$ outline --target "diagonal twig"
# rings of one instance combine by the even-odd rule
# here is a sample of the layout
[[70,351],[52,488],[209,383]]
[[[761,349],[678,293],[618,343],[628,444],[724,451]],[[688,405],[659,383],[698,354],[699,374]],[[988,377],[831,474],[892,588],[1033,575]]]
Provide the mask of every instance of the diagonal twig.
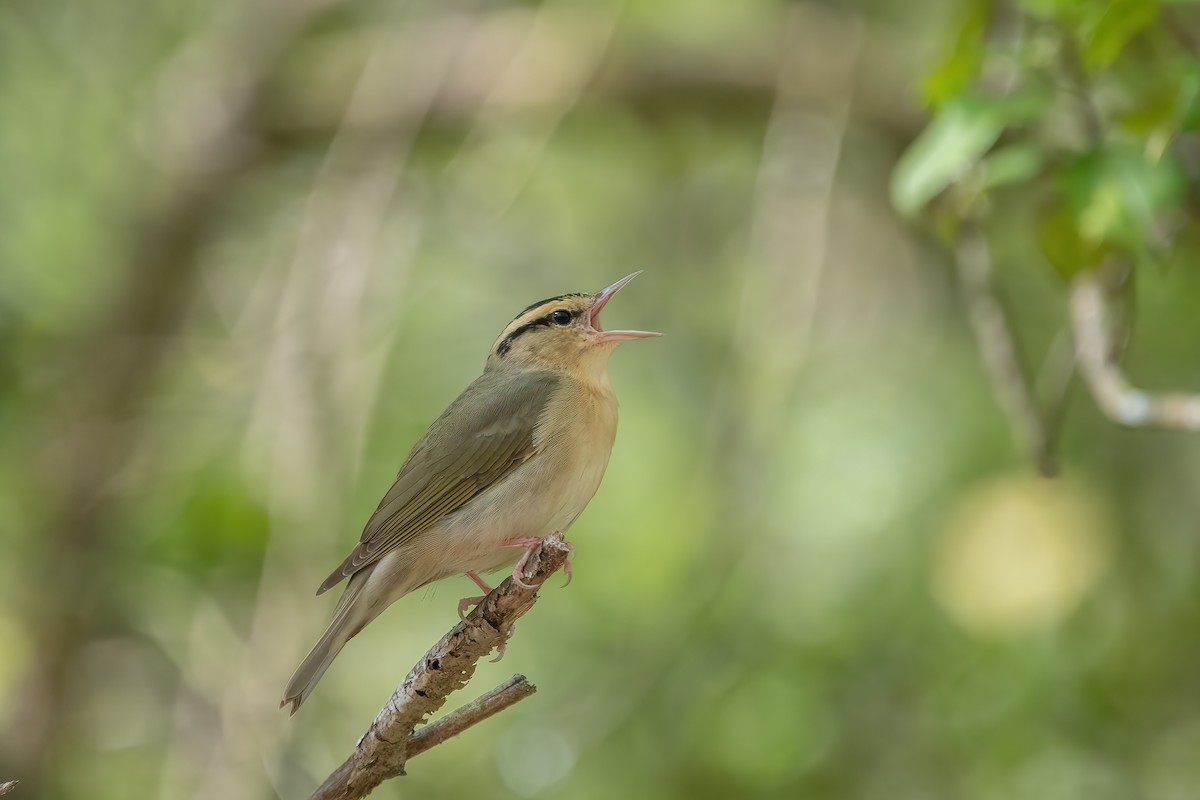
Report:
[[[464,687],[473,675],[478,660],[506,643],[516,621],[534,605],[538,590],[519,587],[510,577],[493,590],[463,621],[453,627],[408,673],[344,763],[335,770],[312,795],[310,800],[353,800],[364,797],[387,778],[404,775],[406,759],[435,745],[531,694],[534,689],[520,676],[416,735],[414,728],[443,705],[450,693]],[[530,553],[524,579],[537,587],[564,565],[571,549],[557,532],[546,538]],[[510,688],[508,684],[523,685],[527,688]]]
[[410,759],[459,734],[476,724],[502,711],[536,692],[536,687],[528,682],[524,675],[515,675],[506,682],[446,716],[414,732],[408,741],[407,756]]

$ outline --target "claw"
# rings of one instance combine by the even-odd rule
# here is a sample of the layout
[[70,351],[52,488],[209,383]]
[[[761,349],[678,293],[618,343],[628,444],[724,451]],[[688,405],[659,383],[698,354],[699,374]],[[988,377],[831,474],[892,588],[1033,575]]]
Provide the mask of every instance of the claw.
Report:
[[504,546],[517,547],[524,547],[525,551],[512,570],[512,580],[519,586],[528,590],[536,590],[537,586],[527,583],[524,579],[523,570],[533,549],[542,541],[540,537],[519,537],[502,542]]
[[490,660],[490,663],[496,663],[502,660],[506,652],[507,640],[500,642],[497,648],[497,654],[495,658]]
[[563,569],[566,576],[566,580],[562,586],[562,588],[566,588],[571,582],[573,578],[573,574],[571,562],[571,556],[573,556],[575,552],[574,545],[564,539],[563,543],[568,550],[570,555],[564,560]]
[[536,590],[537,586],[527,583],[523,579],[523,570],[535,545],[530,545],[522,555],[512,570],[512,580],[519,586],[528,590]]
[[[524,568],[534,548],[543,541],[541,537],[520,537],[504,541],[502,545],[514,547],[518,546],[524,547],[525,551],[514,567],[512,573],[512,580],[519,586],[528,590],[537,590],[538,585],[529,584],[524,579]],[[567,579],[563,586],[569,585],[573,576],[569,557],[564,563],[564,569]],[[576,551],[571,543],[564,540],[563,543],[572,555]],[[478,581],[477,576],[472,576],[474,580]]]
[[463,597],[458,603],[458,615],[461,620],[465,621],[467,609],[482,602],[485,598],[485,596]]

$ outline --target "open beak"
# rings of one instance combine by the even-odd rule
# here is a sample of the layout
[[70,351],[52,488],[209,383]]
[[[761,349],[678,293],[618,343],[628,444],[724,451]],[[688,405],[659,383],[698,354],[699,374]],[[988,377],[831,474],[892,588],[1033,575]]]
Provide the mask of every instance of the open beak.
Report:
[[597,334],[596,339],[597,343],[612,343],[630,339],[637,339],[661,336],[661,333],[635,330],[619,330],[607,331],[602,328],[599,317],[601,311],[612,297],[626,284],[642,272],[638,271],[619,280],[594,295],[594,302],[588,313],[588,322]]

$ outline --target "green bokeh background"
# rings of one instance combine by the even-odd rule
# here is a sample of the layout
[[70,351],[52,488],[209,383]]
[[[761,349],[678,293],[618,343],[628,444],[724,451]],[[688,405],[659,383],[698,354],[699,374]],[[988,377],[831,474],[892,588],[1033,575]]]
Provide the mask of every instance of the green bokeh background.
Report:
[[[889,184],[897,160],[927,123],[920,80],[945,54],[968,7],[944,0],[810,4],[665,0],[491,4],[242,0],[96,3],[20,0],[0,12],[0,780],[21,779],[13,798],[303,798],[344,757],[410,665],[452,624],[465,577],[403,599],[346,648],[297,717],[277,710],[283,684],[325,624],[335,599],[312,591],[349,549],[413,441],[482,367],[489,343],[515,312],[542,296],[598,289],[633,270],[645,270],[606,310],[608,325],[663,330],[665,338],[621,346],[610,363],[622,419],[606,480],[570,535],[578,549],[572,586],[546,589],[498,664],[484,664],[452,707],[521,672],[540,688],[536,696],[419,758],[379,798],[901,798],[1187,800],[1200,794],[1200,439],[1186,432],[1118,429],[1078,385],[1065,408],[1056,480],[1037,478],[992,395],[942,247],[891,210]],[[1171,265],[1139,272],[1127,371],[1146,387],[1200,392],[1200,275],[1183,240]],[[1000,288],[1035,364],[1063,329],[1066,284],[1023,237],[1042,210],[1015,190],[997,205],[993,230]]]

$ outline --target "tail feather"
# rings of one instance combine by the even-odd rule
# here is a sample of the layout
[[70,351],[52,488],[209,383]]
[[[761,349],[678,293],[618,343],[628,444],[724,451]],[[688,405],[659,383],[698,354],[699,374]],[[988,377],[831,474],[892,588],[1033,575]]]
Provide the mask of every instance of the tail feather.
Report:
[[366,583],[365,575],[360,579],[351,581],[336,608],[331,622],[321,637],[293,674],[288,682],[280,708],[291,704],[290,715],[294,714],[311,693],[320,679],[347,641],[359,632],[371,618],[355,608],[355,600],[359,598]]
[[328,630],[293,674],[285,690],[284,697],[280,704],[281,708],[291,704],[289,715],[295,714],[299,707],[312,691],[319,680],[347,640],[337,636],[338,631]]

